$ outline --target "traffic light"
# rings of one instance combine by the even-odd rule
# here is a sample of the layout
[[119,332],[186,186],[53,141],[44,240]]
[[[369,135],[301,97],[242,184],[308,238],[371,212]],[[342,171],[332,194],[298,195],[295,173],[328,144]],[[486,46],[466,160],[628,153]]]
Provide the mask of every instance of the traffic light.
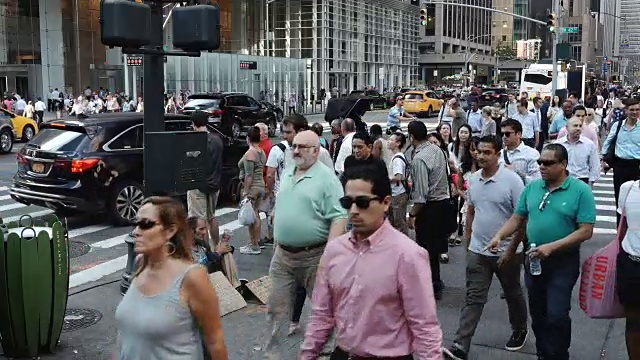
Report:
[[550,33],[555,33],[556,31],[556,14],[554,13],[550,13],[548,16],[548,20],[547,24],[548,30]]
[[422,27],[427,25],[429,20],[427,14],[427,10],[425,9],[421,9],[420,12],[420,19]]

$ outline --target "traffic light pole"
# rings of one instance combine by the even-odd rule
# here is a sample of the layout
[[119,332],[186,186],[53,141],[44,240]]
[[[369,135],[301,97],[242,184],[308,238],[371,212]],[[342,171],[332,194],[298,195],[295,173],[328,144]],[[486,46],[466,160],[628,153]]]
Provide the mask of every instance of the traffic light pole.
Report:
[[561,16],[559,16],[561,12],[560,0],[553,0],[553,10],[552,12],[556,14],[556,24],[555,31],[552,35],[553,37],[552,60],[553,67],[552,70],[552,82],[551,101],[555,97],[558,85],[558,69],[557,48],[559,43],[560,31],[561,28],[559,22]]

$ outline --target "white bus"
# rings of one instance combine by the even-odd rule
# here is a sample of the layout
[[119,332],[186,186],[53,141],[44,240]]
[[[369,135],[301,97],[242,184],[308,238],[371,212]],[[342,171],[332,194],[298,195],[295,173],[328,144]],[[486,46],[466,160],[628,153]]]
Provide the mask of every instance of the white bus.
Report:
[[[552,64],[532,64],[529,68],[523,69],[521,76],[520,93],[527,92],[530,97],[534,97],[539,92],[542,98],[549,97],[551,96],[553,80],[553,68]],[[558,65],[558,78],[557,89],[567,89],[567,73],[561,71],[561,67]]]

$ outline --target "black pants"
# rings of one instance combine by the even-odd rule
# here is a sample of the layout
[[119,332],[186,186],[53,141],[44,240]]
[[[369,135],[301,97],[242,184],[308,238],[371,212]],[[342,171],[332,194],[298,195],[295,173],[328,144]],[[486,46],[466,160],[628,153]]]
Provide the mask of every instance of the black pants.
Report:
[[459,197],[458,215],[459,219],[458,224],[458,234],[459,236],[463,236],[464,234],[464,230],[462,222],[463,220],[463,216],[466,216],[462,214],[461,211],[465,203],[465,199],[461,197]]
[[[613,168],[614,173],[613,175],[614,191],[616,202],[616,206],[618,206],[619,194],[621,185],[628,181],[632,181],[640,179],[640,160],[633,160],[616,158]],[[620,221],[620,214],[616,212],[617,220],[618,225]]]
[[307,294],[306,293],[306,289],[301,286],[296,288],[294,299],[293,309],[291,321],[295,323],[299,323]]
[[36,121],[38,124],[39,126],[44,120],[44,111],[36,111],[36,117],[37,117]]
[[432,283],[434,288],[434,292],[439,292],[443,289],[444,285],[441,279],[439,255],[448,251],[448,245],[447,240],[449,235],[443,225],[444,221],[444,216],[452,216],[448,208],[448,199],[441,201],[431,201],[424,204],[416,217],[415,222],[416,240],[418,244],[429,252],[430,264],[432,275]]
[[587,184],[588,186],[589,184],[589,178],[579,178],[579,180],[580,180]]
[[532,148],[535,148],[535,138],[522,138],[522,140],[524,143],[526,145]]
[[334,351],[333,351],[331,355],[330,360],[348,360],[352,359],[357,360],[364,360],[368,359],[373,360],[413,360],[413,356],[409,355],[397,357],[350,357],[350,355],[339,347],[336,347]]

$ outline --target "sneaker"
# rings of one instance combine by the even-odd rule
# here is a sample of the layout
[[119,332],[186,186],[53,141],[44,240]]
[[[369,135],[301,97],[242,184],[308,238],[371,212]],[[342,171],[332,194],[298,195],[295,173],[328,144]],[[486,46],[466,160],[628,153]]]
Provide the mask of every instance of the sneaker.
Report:
[[461,349],[459,345],[454,343],[449,349],[445,348],[442,349],[446,359],[457,360],[466,360],[467,358],[467,353],[462,349]]
[[300,324],[298,323],[291,322],[289,326],[288,332],[288,336],[290,336],[294,334],[299,330],[300,326]]
[[250,246],[244,246],[239,249],[241,254],[256,255],[262,254],[260,248],[254,248]]
[[449,261],[449,255],[445,253],[446,254],[441,254],[440,257],[440,262],[443,263],[448,263]]
[[509,351],[517,351],[521,349],[525,345],[527,338],[528,334],[528,330],[520,330],[518,331],[514,331],[511,336],[506,345],[505,344],[505,349]]
[[269,239],[265,237],[266,238],[261,239],[259,243],[260,249],[264,249],[269,245],[273,246],[274,242],[274,240],[273,239]]

